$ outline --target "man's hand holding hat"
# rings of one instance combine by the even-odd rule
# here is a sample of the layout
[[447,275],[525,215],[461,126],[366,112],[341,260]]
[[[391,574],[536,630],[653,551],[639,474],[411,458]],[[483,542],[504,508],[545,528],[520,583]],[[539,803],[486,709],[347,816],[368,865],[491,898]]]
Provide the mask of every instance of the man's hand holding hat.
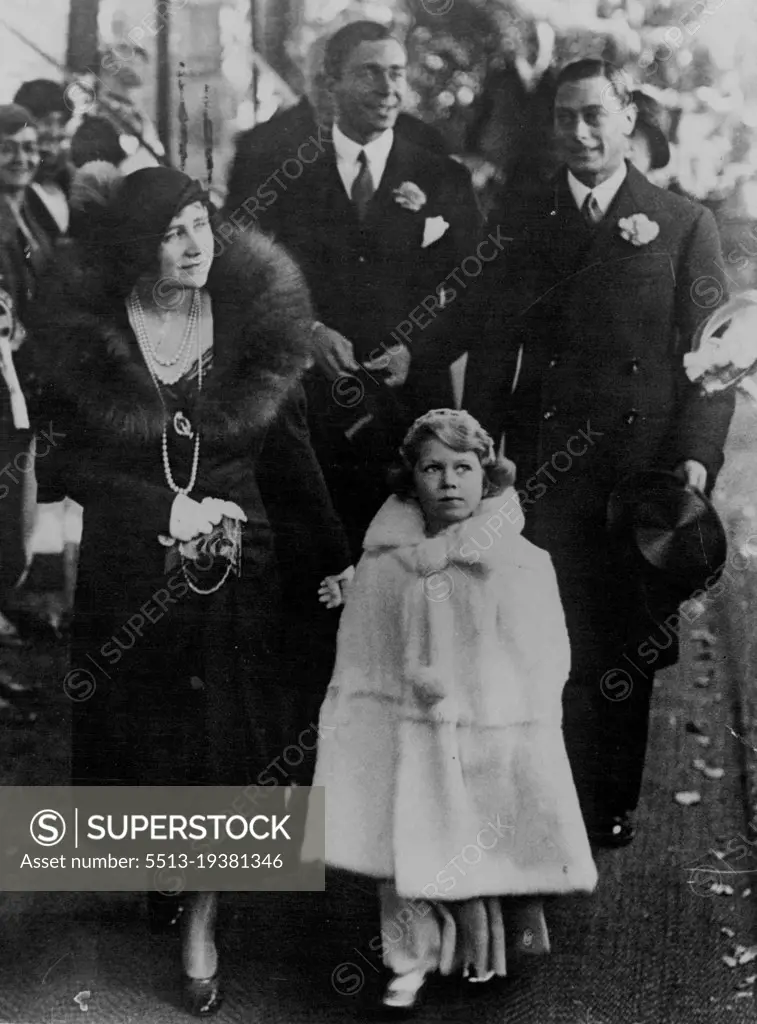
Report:
[[675,475],[687,486],[704,493],[707,485],[707,470],[702,464],[695,460],[686,460],[678,465],[675,470]]

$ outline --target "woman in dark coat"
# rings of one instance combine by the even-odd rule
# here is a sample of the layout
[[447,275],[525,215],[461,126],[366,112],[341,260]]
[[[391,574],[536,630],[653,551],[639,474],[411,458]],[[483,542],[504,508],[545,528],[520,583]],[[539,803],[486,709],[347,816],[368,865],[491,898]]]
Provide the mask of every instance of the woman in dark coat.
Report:
[[[37,470],[45,497],[71,496],[85,508],[69,686],[73,704],[73,775],[75,784],[238,785],[254,782],[289,741],[285,722],[292,663],[303,660],[302,639],[312,633],[326,645],[316,591],[323,575],[348,565],[348,554],[307,435],[300,378],[310,359],[311,308],[300,273],[285,254],[260,235],[241,235],[211,267],[213,242],[205,195],[198,184],[175,169],[148,167],[119,181],[103,212],[82,219],[89,231],[57,264],[35,318],[38,413],[53,435],[53,446]],[[187,906],[184,957],[186,1003],[194,1013],[211,1013],[220,1005],[213,934],[215,894],[196,894]],[[326,686],[329,667],[321,661],[307,680],[312,691]],[[196,558],[196,548],[210,533],[214,558]],[[291,647],[294,628],[301,643],[290,660],[280,654]],[[306,621],[282,618],[295,605]]]

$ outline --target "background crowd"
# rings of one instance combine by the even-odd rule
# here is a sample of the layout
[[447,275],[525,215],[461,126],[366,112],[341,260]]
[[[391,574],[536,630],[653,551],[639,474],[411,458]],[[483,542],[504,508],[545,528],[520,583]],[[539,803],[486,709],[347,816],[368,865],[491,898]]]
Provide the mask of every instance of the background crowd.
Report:
[[[381,21],[352,20],[365,6],[342,11],[343,29],[311,44],[303,97],[237,135],[220,184],[212,118],[203,111],[201,175],[211,194],[182,172],[200,157],[189,131],[181,130],[175,160],[139,94],[150,68],[150,51],[115,35],[79,78],[26,80],[0,109],[0,343],[6,392],[2,427],[7,497],[2,503],[2,643],[24,643],[13,620],[33,565],[37,502],[57,501],[62,547],[69,549],[63,592],[70,603],[76,566],[67,529],[73,496],[87,507],[72,649],[85,655],[95,638],[109,637],[124,655],[130,685],[105,687],[75,715],[74,778],[78,781],[228,781],[251,775],[297,724],[317,715],[333,654],[333,632],[315,604],[317,578],[359,561],[366,529],[391,492],[386,476],[409,425],[429,409],[458,405],[465,377],[465,403],[517,461],[529,496],[547,461],[563,455],[577,468],[535,497],[525,535],[548,550],[555,564],[572,646],[571,684],[566,691],[566,740],[588,836],[599,845],[622,846],[633,839],[654,670],[676,658],[675,649],[658,658],[614,719],[598,682],[686,593],[636,594],[609,558],[604,526],[608,499],[621,476],[662,467],[699,492],[709,493],[722,463],[733,397],[704,402],[685,379],[681,355],[724,292],[729,265],[738,287],[753,274],[748,243],[732,231],[750,223],[753,146],[744,97],[730,80],[707,86],[708,58],[692,44],[688,62],[676,41],[692,34],[686,11],[662,34],[641,4],[604,10],[579,31],[546,9],[538,18],[510,5],[456,3],[439,13],[428,3],[389,12],[406,29],[407,49]],[[224,575],[165,619],[166,638],[143,649],[118,629],[136,602],[148,600],[172,563],[153,540],[190,544],[228,519],[248,524]],[[195,903],[185,960],[190,1008],[204,1015],[219,1003],[212,936],[214,903]],[[661,232],[668,273],[654,244],[634,261],[614,259],[619,244],[650,245]],[[200,277],[201,283],[160,292],[173,273]],[[18,712],[10,679],[0,708],[10,723]],[[156,672],[169,672],[181,695],[151,686]],[[702,280],[721,289],[716,302],[696,301]],[[233,580],[237,555],[253,567],[252,577]],[[133,715],[136,702],[155,730],[146,733]],[[188,484],[174,483],[170,446]],[[257,117],[262,86],[254,75],[253,114]],[[250,657],[238,631],[252,628]],[[727,253],[724,272],[714,212]],[[696,137],[697,160],[685,155]]]

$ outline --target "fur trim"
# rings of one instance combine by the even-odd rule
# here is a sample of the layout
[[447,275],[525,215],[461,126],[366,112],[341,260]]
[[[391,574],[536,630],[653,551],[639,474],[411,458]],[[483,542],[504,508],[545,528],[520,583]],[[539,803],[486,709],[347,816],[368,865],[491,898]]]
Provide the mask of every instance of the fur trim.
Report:
[[72,179],[69,200],[70,207],[82,213],[89,212],[98,217],[113,199],[124,178],[114,165],[102,160],[95,160],[87,163],[75,171]]
[[[204,439],[229,439],[265,429],[310,363],[312,311],[304,279],[292,260],[266,236],[253,231],[242,234],[214,263],[207,286],[213,302],[214,363],[196,407]],[[63,250],[48,279],[42,283],[31,319],[36,377],[45,394],[50,390],[72,410],[78,425],[145,442],[159,438],[165,419],[163,407],[128,322],[125,306],[105,270],[84,247],[74,244]]]

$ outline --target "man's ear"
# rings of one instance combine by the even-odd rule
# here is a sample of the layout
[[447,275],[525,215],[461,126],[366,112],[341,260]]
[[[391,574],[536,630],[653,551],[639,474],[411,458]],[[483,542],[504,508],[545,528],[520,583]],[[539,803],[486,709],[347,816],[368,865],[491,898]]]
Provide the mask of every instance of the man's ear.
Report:
[[627,129],[624,129],[624,133],[628,138],[633,134],[636,124],[638,111],[636,105],[633,103],[629,103],[624,110],[623,113],[627,121]]

